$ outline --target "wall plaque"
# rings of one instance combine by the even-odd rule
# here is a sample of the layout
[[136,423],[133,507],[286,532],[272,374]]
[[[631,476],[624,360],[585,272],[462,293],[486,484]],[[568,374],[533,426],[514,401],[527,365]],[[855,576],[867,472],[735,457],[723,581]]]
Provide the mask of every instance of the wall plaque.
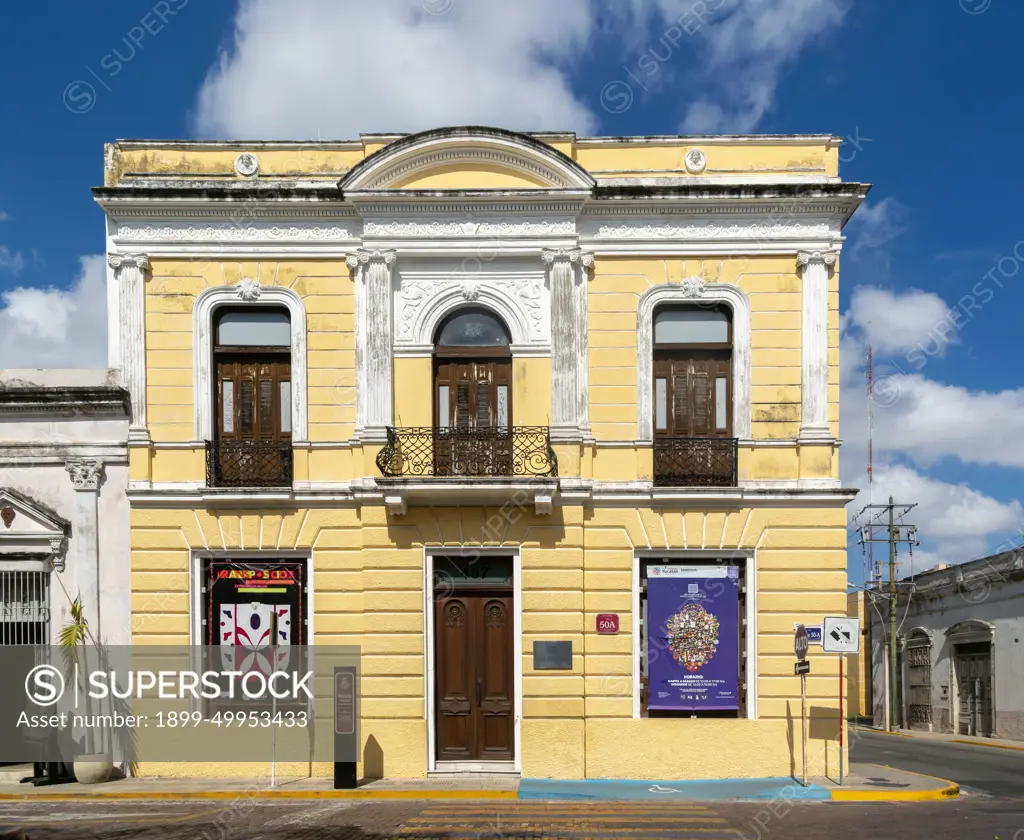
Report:
[[572,670],[572,641],[533,641],[533,666],[535,670]]

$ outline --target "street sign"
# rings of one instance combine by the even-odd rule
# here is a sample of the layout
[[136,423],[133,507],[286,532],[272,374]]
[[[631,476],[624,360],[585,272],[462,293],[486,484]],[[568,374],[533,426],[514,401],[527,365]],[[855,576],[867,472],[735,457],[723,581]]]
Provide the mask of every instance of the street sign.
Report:
[[[804,625],[808,635],[808,641],[809,645],[821,645],[822,641],[822,625]],[[794,624],[794,631],[800,625]]]
[[794,650],[797,660],[805,660],[809,644],[807,628],[802,624],[797,626],[794,636]]
[[619,614],[598,614],[596,618],[596,629],[599,634],[617,634],[619,631]]
[[810,672],[810,664],[808,660],[803,660],[795,663],[794,670],[795,675],[806,674]]
[[842,653],[858,653],[860,648],[860,619],[842,616],[824,617],[822,643],[823,652]]

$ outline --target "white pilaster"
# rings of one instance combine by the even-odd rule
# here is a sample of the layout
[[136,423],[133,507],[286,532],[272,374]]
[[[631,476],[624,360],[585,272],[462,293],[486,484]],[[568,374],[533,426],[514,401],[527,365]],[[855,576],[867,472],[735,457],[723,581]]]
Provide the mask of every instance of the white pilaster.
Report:
[[356,436],[368,442],[385,442],[385,428],[393,423],[393,294],[392,267],[396,260],[396,252],[392,250],[360,250],[347,257],[347,263],[356,273],[356,355],[357,411]]
[[100,606],[100,576],[98,542],[98,491],[102,478],[104,465],[102,461],[89,459],[79,459],[66,461],[66,468],[76,491],[76,515],[72,528],[75,556],[74,578],[77,588],[77,594],[81,596],[84,614],[93,637],[102,642]]
[[551,396],[551,440],[577,440],[589,438],[587,303],[587,270],[594,264],[594,254],[577,249],[543,249],[542,260],[548,266],[551,298],[552,346]]
[[148,257],[141,254],[108,254],[108,264],[114,270],[119,302],[118,308],[119,366],[124,383],[130,394],[131,408],[131,420],[129,428],[129,443],[148,444],[150,440],[146,417],[146,359],[144,301],[144,270],[149,267]]
[[802,268],[802,418],[800,432],[800,441],[830,440],[832,436],[828,421],[828,276],[830,267],[836,263],[837,255],[834,251],[798,252],[797,262]]

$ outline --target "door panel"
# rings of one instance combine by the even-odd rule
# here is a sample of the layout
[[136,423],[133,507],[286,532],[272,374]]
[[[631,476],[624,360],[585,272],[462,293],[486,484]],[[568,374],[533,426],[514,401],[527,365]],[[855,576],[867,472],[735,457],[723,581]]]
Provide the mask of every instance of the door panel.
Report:
[[442,761],[512,761],[514,756],[513,616],[511,595],[473,592],[435,597],[437,732],[437,760]]
[[513,736],[514,684],[512,669],[512,623],[511,598],[481,598],[482,628],[478,653],[478,681],[480,685],[479,734],[479,757],[483,760],[511,761],[513,757]]
[[475,656],[473,641],[474,602],[463,598],[453,597],[435,603],[436,676],[438,761],[467,760],[473,758],[475,743],[475,721],[473,697],[475,682],[473,671]]

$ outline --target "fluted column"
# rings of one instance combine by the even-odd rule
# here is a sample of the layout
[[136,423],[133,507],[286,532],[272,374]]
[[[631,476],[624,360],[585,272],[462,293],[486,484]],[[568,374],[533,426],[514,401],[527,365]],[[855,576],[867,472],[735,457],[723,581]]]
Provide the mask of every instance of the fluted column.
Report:
[[356,436],[368,442],[382,442],[386,440],[385,428],[393,423],[393,297],[392,268],[396,260],[396,252],[392,250],[368,250],[360,249],[347,258],[347,264],[355,271],[356,293],[356,354],[357,410]]
[[802,417],[800,431],[800,441],[830,440],[832,436],[828,420],[828,270],[836,263],[837,255],[834,251],[798,252],[798,263],[802,268]]
[[594,254],[577,249],[543,249],[541,258],[548,267],[551,296],[552,351],[551,392],[551,440],[577,440],[589,437],[587,305],[587,269],[594,264]]
[[76,515],[72,530],[75,562],[74,578],[78,593],[81,597],[84,613],[93,637],[101,642],[100,579],[98,525],[98,491],[102,480],[104,465],[102,461],[89,459],[66,460],[66,468],[76,492]]
[[108,254],[108,264],[114,271],[118,294],[118,303],[119,366],[124,384],[130,394],[131,418],[129,429],[129,443],[148,444],[150,440],[146,416],[146,355],[145,332],[144,271],[149,267],[148,256],[140,254]]

